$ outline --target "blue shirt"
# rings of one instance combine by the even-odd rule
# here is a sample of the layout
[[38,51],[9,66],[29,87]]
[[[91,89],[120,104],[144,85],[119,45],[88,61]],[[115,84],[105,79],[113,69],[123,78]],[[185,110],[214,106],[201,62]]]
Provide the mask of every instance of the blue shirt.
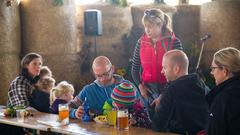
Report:
[[[103,106],[105,101],[109,99],[111,99],[111,94],[114,88],[121,83],[125,81],[121,76],[115,75],[114,74],[115,82],[116,83],[107,86],[103,86],[96,80],[92,83],[88,85],[85,86],[77,96],[78,99],[82,102],[84,102],[86,96],[87,100],[87,101],[90,107],[90,110],[94,111],[95,114],[101,114],[103,110],[102,109]],[[71,109],[70,112],[70,117],[75,118],[75,113],[76,109]]]

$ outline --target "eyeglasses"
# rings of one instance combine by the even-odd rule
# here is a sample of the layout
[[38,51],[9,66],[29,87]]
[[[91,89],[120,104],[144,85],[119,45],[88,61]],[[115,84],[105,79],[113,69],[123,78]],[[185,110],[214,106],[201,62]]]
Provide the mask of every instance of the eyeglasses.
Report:
[[108,77],[110,74],[112,67],[108,70],[108,71],[100,75],[95,74],[95,77],[98,78]]
[[213,71],[218,68],[220,69],[224,68],[220,66],[212,66],[210,67],[211,71]]

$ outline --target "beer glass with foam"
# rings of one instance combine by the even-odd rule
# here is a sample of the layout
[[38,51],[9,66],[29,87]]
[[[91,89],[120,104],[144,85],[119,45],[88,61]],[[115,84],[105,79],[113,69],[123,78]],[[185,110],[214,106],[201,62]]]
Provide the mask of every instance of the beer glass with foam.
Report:
[[129,129],[128,120],[129,122],[128,115],[128,110],[126,109],[122,110],[118,110],[117,115],[117,128],[120,130],[128,130]]

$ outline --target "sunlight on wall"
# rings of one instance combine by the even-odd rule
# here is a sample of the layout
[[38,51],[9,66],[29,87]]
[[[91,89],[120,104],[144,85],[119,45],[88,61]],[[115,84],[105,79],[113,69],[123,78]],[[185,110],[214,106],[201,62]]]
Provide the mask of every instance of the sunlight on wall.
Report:
[[189,4],[196,5],[201,5],[207,2],[211,2],[213,0],[190,0],[189,3]]
[[[75,2],[77,5],[90,4],[96,3],[100,1],[105,1],[103,0],[75,0]],[[136,5],[139,4],[144,4],[153,3],[153,0],[128,0],[129,3],[132,4]],[[213,0],[189,0],[189,4],[196,5],[200,5],[204,3],[212,1]],[[178,1],[180,0],[164,0],[167,5],[171,5],[173,6],[178,5]]]

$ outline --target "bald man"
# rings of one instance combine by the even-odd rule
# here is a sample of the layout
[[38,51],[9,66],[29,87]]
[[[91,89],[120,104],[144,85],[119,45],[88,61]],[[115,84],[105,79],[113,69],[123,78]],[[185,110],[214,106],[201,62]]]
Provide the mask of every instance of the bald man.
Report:
[[99,56],[95,58],[93,62],[92,67],[93,72],[96,79],[94,82],[90,84],[85,86],[69,105],[70,107],[70,117],[73,118],[81,118],[83,114],[83,109],[82,104],[84,101],[86,96],[88,102],[90,106],[90,110],[91,110],[96,114],[101,114],[103,105],[106,100],[111,99],[111,94],[114,87],[125,81],[121,76],[114,74],[114,67],[110,61],[106,56]]
[[152,128],[157,131],[166,132],[172,132],[182,134],[197,135],[195,134],[204,129],[207,124],[208,108],[207,104],[205,100],[205,91],[207,87],[205,85],[198,77],[196,74],[188,74],[188,67],[189,63],[188,59],[186,55],[183,51],[177,50],[171,50],[164,55],[162,63],[163,67],[162,72],[165,76],[169,84],[161,95],[160,103],[155,107],[155,113],[153,117],[153,123]]

